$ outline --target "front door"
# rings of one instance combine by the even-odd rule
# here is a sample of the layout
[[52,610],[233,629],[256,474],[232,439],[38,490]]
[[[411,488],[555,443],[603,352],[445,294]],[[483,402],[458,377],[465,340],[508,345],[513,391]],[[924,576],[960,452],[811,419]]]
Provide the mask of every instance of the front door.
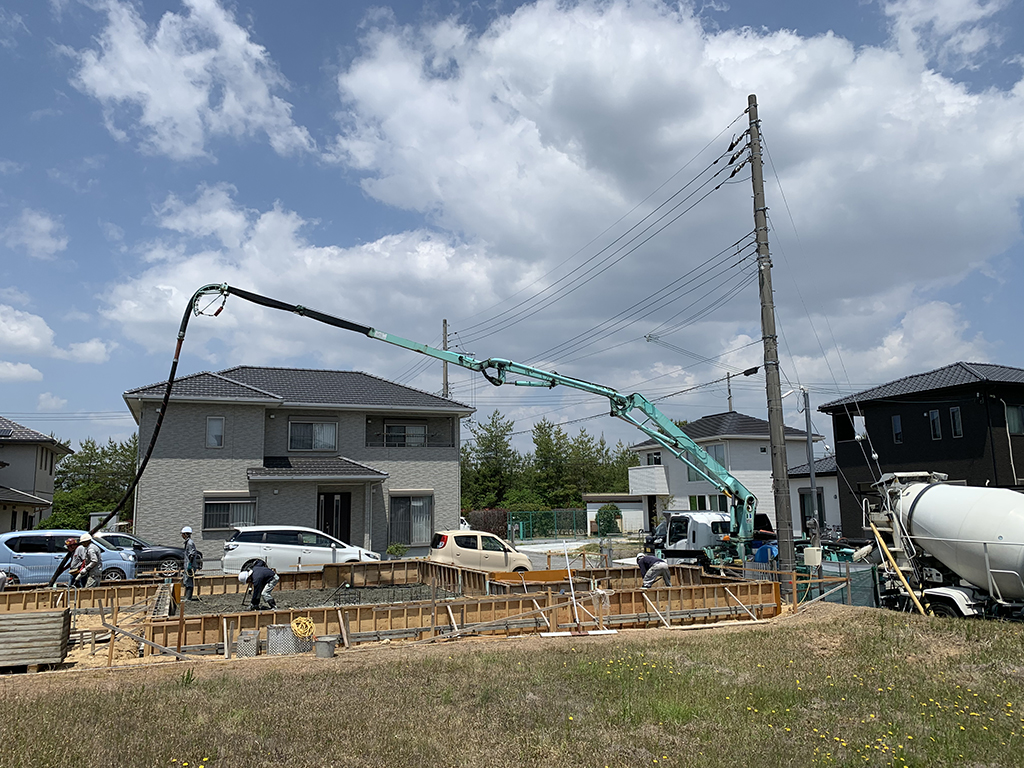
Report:
[[351,492],[335,493],[327,493],[319,493],[318,505],[317,528],[327,534],[350,544],[351,529]]

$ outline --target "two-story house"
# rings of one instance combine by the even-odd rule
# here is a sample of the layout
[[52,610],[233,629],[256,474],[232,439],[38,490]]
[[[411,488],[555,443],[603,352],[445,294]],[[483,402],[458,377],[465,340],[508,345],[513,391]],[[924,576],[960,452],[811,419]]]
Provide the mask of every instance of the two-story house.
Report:
[[[236,525],[283,524],[315,527],[345,541],[379,551],[397,541],[425,554],[434,530],[458,528],[460,512],[460,420],[474,411],[468,406],[361,372],[241,366],[217,372],[202,372],[176,380],[157,444],[136,493],[135,532],[161,542],[177,542],[182,525],[191,525],[198,541],[222,542]],[[149,445],[166,385],[162,382],[124,392],[124,398],[139,425],[139,446]],[[216,546],[206,555],[216,557]]]
[[23,426],[4,417],[0,417],[0,532],[29,529],[33,527],[49,515],[53,499],[55,466],[62,457],[74,452],[54,438]]
[[[774,527],[775,523],[775,508],[773,495],[769,425],[767,421],[733,411],[703,417],[682,427],[683,431],[758,498],[758,512],[766,514]],[[666,509],[728,511],[728,499],[693,469],[651,439],[630,447],[640,455],[640,466],[629,467],[629,493],[644,497],[648,525],[656,525],[658,516]],[[806,462],[806,435],[804,431],[786,426],[785,431],[787,458],[793,464]],[[794,515],[794,526],[799,527],[798,515]],[[824,439],[819,435],[813,435],[815,442]]]
[[957,362],[928,372],[907,376],[825,404],[818,409],[832,417],[837,468],[844,479],[839,490],[844,535],[863,536],[861,499],[871,494],[871,485],[882,473],[908,471],[930,471],[946,473],[951,481],[962,481],[969,485],[1020,488],[1024,482],[1024,369],[994,364]]

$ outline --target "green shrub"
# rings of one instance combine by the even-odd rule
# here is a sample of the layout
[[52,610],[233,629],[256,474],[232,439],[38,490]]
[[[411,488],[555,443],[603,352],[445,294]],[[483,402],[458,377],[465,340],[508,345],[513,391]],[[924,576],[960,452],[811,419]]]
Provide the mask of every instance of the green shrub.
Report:
[[398,558],[402,558],[408,552],[409,548],[405,543],[394,542],[387,547],[386,552],[388,554]]
[[619,522],[622,518],[621,510],[614,504],[610,503],[602,506],[598,511],[596,517],[597,528],[599,537],[620,532]]

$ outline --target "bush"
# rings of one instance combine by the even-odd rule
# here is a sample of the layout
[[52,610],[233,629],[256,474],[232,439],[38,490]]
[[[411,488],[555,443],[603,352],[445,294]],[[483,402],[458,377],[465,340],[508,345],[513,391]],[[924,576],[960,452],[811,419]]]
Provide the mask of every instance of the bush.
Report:
[[386,554],[391,555],[398,558],[402,558],[409,551],[409,546],[403,543],[395,542],[389,545],[386,550]]
[[621,510],[614,504],[610,503],[602,506],[597,512],[596,519],[598,535],[603,536],[620,532],[620,527],[619,522],[622,518]]
[[472,529],[491,533],[504,539],[508,536],[508,526],[509,516],[507,510],[489,509],[483,510],[474,510],[465,515]]

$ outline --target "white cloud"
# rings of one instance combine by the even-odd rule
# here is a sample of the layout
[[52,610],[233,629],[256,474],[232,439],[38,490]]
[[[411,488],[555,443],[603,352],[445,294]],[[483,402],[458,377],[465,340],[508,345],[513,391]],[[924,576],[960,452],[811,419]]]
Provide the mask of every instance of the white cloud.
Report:
[[18,43],[18,36],[30,34],[28,29],[24,22],[23,17],[19,14],[8,11],[0,6],[0,47],[11,50],[17,47]]
[[159,222],[162,227],[194,237],[204,237],[215,235],[221,244],[229,248],[238,247],[249,224],[246,211],[236,207],[233,202],[232,196],[236,190],[230,185],[223,184],[212,187],[201,186],[198,191],[198,199],[195,203],[187,204],[171,194],[158,210]]
[[45,392],[38,395],[37,410],[43,412],[55,412],[63,410],[67,404],[67,400],[59,397],[49,392]]
[[0,234],[3,243],[9,248],[23,251],[34,258],[43,259],[52,259],[56,254],[65,250],[69,241],[63,230],[63,225],[59,218],[55,218],[46,212],[25,207],[17,219],[11,222]]
[[997,26],[991,22],[991,18],[1007,7],[1009,0],[891,0],[883,3],[884,11],[893,21],[893,37],[903,53],[921,53],[930,59],[935,58],[943,69],[956,70],[972,66],[982,53],[1001,42],[1001,34]]
[[208,155],[210,140],[217,137],[249,137],[263,132],[276,152],[283,155],[313,150],[314,143],[306,129],[292,121],[291,104],[274,94],[288,85],[265,49],[251,40],[248,31],[237,24],[233,15],[214,0],[185,0],[186,14],[164,13],[156,27],[148,27],[131,3],[107,0],[99,5],[107,14],[107,26],[98,38],[98,48],[73,52],[79,65],[73,82],[78,89],[102,102],[109,131],[121,141],[136,136],[145,150],[180,160]]
[[23,363],[16,363],[0,360],[0,381],[9,382],[39,381],[43,379],[42,373],[30,365]]
[[1,300],[24,306],[28,305],[31,301],[30,296],[26,293],[13,286],[7,286],[0,289],[0,298]]
[[26,166],[20,163],[4,158],[0,158],[0,175],[13,175],[20,172],[25,169]]
[[0,304],[0,352],[13,352],[25,355],[34,355],[87,363],[101,363],[109,359],[110,352],[117,347],[115,343],[95,338],[85,342],[70,344],[65,350],[54,343],[55,334],[43,318],[37,315],[16,309],[8,305]]

